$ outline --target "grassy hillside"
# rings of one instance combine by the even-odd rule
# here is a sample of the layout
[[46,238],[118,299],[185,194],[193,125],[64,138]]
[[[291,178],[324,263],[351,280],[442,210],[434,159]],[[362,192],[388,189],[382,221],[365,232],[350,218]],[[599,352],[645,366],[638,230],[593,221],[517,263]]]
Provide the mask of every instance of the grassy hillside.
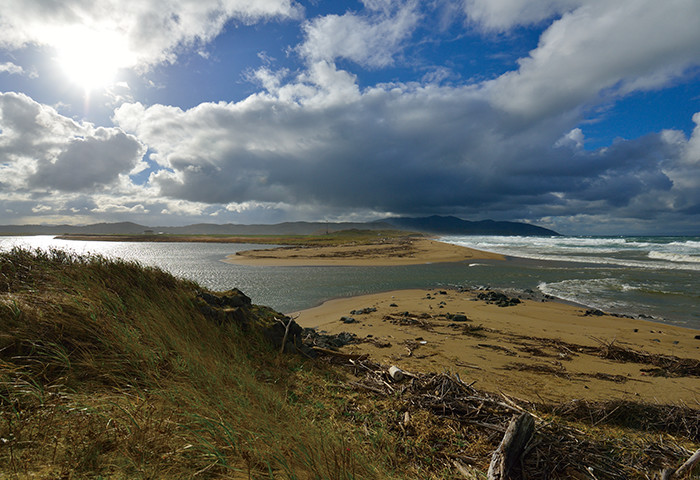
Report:
[[492,454],[514,413],[526,409],[537,418],[537,427],[523,463],[529,478],[646,478],[666,466],[676,467],[700,445],[700,410],[686,406],[649,405],[620,402],[597,403],[573,402],[562,405],[517,404],[506,395],[481,393],[450,373],[416,375],[404,383],[392,384],[381,365],[358,359],[341,368],[297,354],[281,354],[270,340],[284,332],[279,312],[253,304],[238,290],[214,293],[156,269],[98,257],[84,257],[58,251],[34,252],[19,249],[0,253],[0,478],[78,479],[93,478],[299,479],[304,480],[483,478]]
[[280,355],[263,339],[256,326],[272,322],[277,313],[264,307],[223,308],[218,317],[201,313],[212,309],[202,301],[200,287],[155,269],[97,257],[85,258],[57,251],[45,253],[16,250],[0,254],[0,457],[0,477],[17,478],[249,478],[387,478],[387,472],[363,459],[362,448],[351,434],[344,434],[329,420],[316,415],[311,407],[287,401],[298,371],[310,368],[299,356]]

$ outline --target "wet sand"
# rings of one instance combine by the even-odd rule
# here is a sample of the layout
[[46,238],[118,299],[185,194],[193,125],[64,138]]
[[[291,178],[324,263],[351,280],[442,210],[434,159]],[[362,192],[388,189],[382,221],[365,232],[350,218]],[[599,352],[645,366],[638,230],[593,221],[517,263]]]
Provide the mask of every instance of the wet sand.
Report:
[[[605,346],[611,344],[625,351],[646,352],[651,357],[668,356],[689,359],[696,371],[700,361],[700,331],[655,323],[643,320],[605,315],[584,315],[587,309],[541,298],[524,299],[518,304],[504,308],[475,297],[483,291],[440,290],[404,290],[329,301],[317,307],[296,313],[298,324],[331,333],[348,332],[356,334],[362,342],[343,347],[341,351],[368,354],[376,361],[411,371],[457,372],[464,381],[482,390],[501,393],[532,401],[561,402],[575,399],[598,400],[622,399],[667,404],[683,403],[695,408],[700,407],[700,377],[674,374],[669,370],[661,371],[652,364],[603,358]],[[345,323],[340,320],[342,316],[354,318],[355,323]],[[351,313],[351,310],[377,309],[367,313]]]
[[480,259],[505,259],[501,255],[449,244],[425,238],[401,238],[383,242],[359,244],[348,244],[336,246],[289,247],[250,250],[227,256],[225,261],[229,263],[260,266],[386,266],[468,261]]

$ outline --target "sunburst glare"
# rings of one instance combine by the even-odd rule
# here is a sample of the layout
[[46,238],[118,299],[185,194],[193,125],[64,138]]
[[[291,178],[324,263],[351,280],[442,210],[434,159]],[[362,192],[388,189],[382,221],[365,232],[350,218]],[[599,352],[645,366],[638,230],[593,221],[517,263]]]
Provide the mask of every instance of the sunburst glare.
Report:
[[127,38],[114,31],[106,30],[100,31],[93,29],[75,27],[62,33],[55,45],[58,63],[72,82],[84,88],[86,92],[108,87],[117,81],[116,75],[119,69],[132,66],[134,55],[129,51]]

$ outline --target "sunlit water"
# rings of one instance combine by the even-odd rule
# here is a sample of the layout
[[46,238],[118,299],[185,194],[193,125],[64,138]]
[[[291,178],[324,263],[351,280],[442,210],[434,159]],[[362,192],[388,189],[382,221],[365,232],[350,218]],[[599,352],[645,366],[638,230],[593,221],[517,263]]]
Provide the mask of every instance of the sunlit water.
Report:
[[118,257],[162,268],[178,276],[193,280],[216,291],[239,287],[256,303],[268,305],[282,312],[290,312],[314,306],[328,299],[405,288],[426,288],[456,286],[489,286],[495,288],[532,289],[578,303],[618,313],[651,315],[657,321],[700,329],[700,237],[669,238],[645,237],[606,238],[553,237],[444,237],[443,241],[519,257],[501,261],[488,261],[392,267],[258,267],[229,264],[222,261],[229,254],[261,246],[244,244],[63,241],[49,236],[29,237],[0,237],[0,249],[8,249],[15,245],[37,248],[59,248],[81,253],[97,253],[110,257]]

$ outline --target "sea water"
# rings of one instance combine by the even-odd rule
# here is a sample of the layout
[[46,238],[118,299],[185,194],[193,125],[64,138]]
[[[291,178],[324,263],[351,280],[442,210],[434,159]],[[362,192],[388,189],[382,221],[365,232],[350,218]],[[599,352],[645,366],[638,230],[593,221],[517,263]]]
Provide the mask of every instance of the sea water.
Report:
[[604,310],[619,313],[651,315],[657,320],[684,325],[693,328],[700,328],[700,237],[666,237],[652,236],[602,237],[567,236],[553,237],[457,236],[441,238],[446,242],[544,263],[535,268],[540,275],[536,288],[543,293]]
[[222,262],[229,254],[263,246],[247,244],[74,241],[60,240],[50,236],[23,236],[19,237],[0,237],[0,249],[6,250],[14,246],[45,249],[58,248],[82,254],[94,253],[136,261],[144,265],[155,266],[214,290],[241,289],[256,303],[266,305],[286,313],[314,306],[328,299],[407,288],[440,288],[458,286],[537,291],[594,308],[616,313],[651,316],[656,321],[700,329],[700,237],[500,237],[492,236],[444,237],[442,241],[508,255],[506,261],[488,260],[408,266],[380,267],[292,267],[244,266]]

